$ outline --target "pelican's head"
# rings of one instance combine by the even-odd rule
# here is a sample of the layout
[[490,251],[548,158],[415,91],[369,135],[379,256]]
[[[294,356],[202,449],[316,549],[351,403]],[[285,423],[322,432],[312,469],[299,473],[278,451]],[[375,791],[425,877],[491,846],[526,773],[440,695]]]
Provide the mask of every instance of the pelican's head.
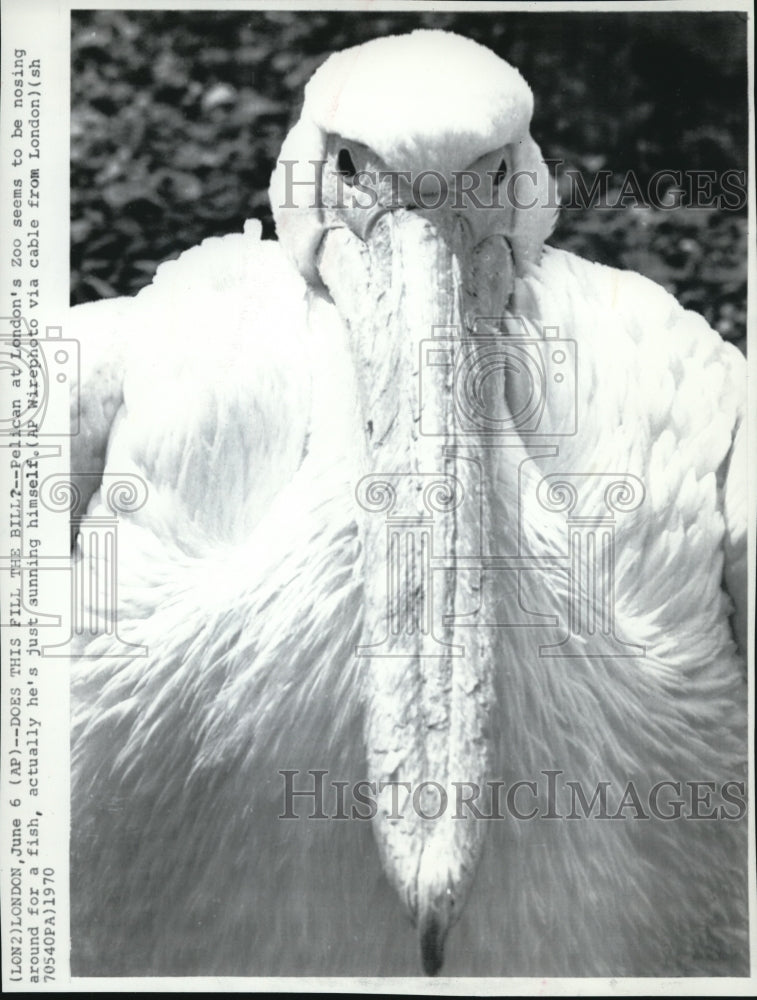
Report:
[[307,83],[301,118],[286,138],[271,184],[270,194],[279,237],[303,275],[316,284],[320,281],[317,257],[324,233],[333,226],[346,225],[364,241],[383,213],[419,210],[442,227],[455,220],[468,228],[467,250],[498,234],[508,241],[516,273],[522,273],[528,261],[537,262],[556,217],[547,168],[529,130],[533,107],[532,91],[518,71],[486,48],[469,39],[439,30],[418,30],[407,35],[383,37],[332,55]]
[[[516,277],[537,261],[555,218],[548,171],[529,132],[533,95],[519,72],[474,41],[440,31],[416,31],[408,35],[381,38],[331,56],[307,84],[301,118],[286,139],[270,187],[279,238],[309,284],[332,299],[346,327],[357,376],[365,443],[363,476],[356,492],[364,555],[365,623],[359,656],[364,656],[367,774],[381,795],[374,827],[384,869],[418,928],[423,967],[432,974],[442,966],[446,934],[463,908],[482,850],[485,822],[452,820],[453,805],[435,821],[434,789],[486,781],[492,772],[493,671],[502,659],[498,630],[480,628],[484,574],[460,559],[482,551],[490,525],[497,524],[497,454],[486,434],[508,420],[503,364],[497,362],[489,325],[477,320],[505,314]],[[484,416],[482,426],[459,410],[465,394]],[[394,796],[399,789],[412,803],[399,820]],[[464,357],[470,377],[458,377],[453,356]]]

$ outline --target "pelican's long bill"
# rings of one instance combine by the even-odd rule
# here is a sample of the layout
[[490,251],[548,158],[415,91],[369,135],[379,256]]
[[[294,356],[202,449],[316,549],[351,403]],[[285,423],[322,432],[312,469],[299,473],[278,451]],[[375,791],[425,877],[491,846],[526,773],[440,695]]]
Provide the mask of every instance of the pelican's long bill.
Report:
[[[358,655],[363,658],[367,775],[380,793],[374,831],[385,871],[419,930],[423,968],[432,975],[442,966],[446,934],[462,908],[481,854],[486,824],[456,821],[440,799],[459,783],[481,784],[491,775],[491,713],[498,630],[477,630],[486,583],[482,568],[465,569],[464,558],[480,555],[497,500],[497,451],[486,447],[487,433],[507,420],[504,365],[491,355],[491,322],[505,313],[516,276],[538,252],[554,216],[544,205],[549,176],[529,132],[532,92],[517,72],[475,44],[466,52],[477,65],[469,77],[469,94],[449,94],[449,110],[460,109],[460,123],[440,146],[378,141],[373,118],[372,146],[365,142],[366,109],[353,104],[355,95],[369,93],[370,59],[332,58],[308,84],[302,117],[286,141],[271,188],[279,230],[301,272],[328,293],[348,331],[362,410],[357,416],[365,431],[364,475],[355,488],[364,558],[365,625]],[[418,69],[414,49],[393,38],[396,72],[411,92]],[[457,381],[449,357],[450,341],[467,354],[468,380]],[[539,189],[539,209],[507,181],[518,172]],[[408,100],[403,111],[421,135],[427,111],[422,101]],[[470,107],[496,107],[499,118],[470,123]],[[398,794],[413,802],[398,822]],[[311,188],[304,182],[312,168],[321,169]]]
[[[321,247],[319,272],[349,327],[363,406],[360,418],[366,431],[365,476],[358,485],[365,564],[366,623],[360,651],[368,660],[366,740],[370,780],[383,787],[375,829],[385,869],[420,929],[424,968],[433,973],[441,966],[444,936],[465,898],[480,851],[482,825],[439,818],[434,789],[448,789],[452,780],[481,783],[490,764],[488,741],[492,662],[491,638],[472,638],[472,630],[454,625],[456,618],[476,610],[480,573],[454,572],[455,553],[476,552],[478,523],[468,507],[491,503],[483,484],[495,481],[480,469],[491,461],[456,425],[456,401],[449,367],[431,365],[423,383],[420,371],[431,332],[440,329],[465,336],[466,297],[462,280],[474,250],[465,240],[466,230],[441,214],[438,221],[405,209],[383,216],[364,245],[348,229],[329,229]],[[398,787],[411,791],[425,788],[428,801],[406,813],[406,822],[392,821]],[[504,407],[504,384],[498,371],[485,384],[493,416]],[[501,240],[498,249],[504,271],[510,263],[507,245]],[[448,568],[432,572],[431,560],[442,555]]]

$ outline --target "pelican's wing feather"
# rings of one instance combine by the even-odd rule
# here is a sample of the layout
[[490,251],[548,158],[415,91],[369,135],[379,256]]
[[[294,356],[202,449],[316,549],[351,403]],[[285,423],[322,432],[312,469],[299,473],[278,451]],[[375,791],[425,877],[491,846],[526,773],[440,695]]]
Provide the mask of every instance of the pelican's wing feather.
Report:
[[[216,464],[229,460],[229,433],[244,427],[244,442],[234,441],[234,447],[275,451],[275,435],[255,415],[288,412],[289,383],[302,395],[301,383],[293,375],[303,367],[294,342],[305,332],[305,285],[275,242],[262,240],[260,222],[248,222],[243,233],[210,238],[159,266],[152,282],[132,298],[123,297],[75,307],[70,316],[71,334],[80,341],[81,375],[71,406],[78,409],[80,433],[72,441],[72,473],[82,495],[81,513],[85,512],[106,467],[113,473],[138,473],[157,491],[162,487],[154,466],[175,485],[198,460],[192,449],[207,448],[216,453]],[[296,437],[290,422],[281,421],[288,437]]]
[[79,368],[71,387],[70,403],[72,435],[71,442],[71,479],[79,495],[77,507],[79,513],[85,513],[90,499],[98,487],[105,465],[107,445],[114,419],[123,401],[123,382],[125,351],[133,324],[134,303],[130,298],[120,297],[76,306],[70,312],[68,333],[79,344]]
[[[734,609],[732,621],[736,638],[743,656],[747,656],[748,593],[747,574],[747,534],[748,514],[747,463],[747,424],[742,411],[740,420],[735,430],[723,488],[723,508],[725,523],[724,550],[725,557],[724,572],[724,584],[733,602]],[[741,363],[734,365],[734,375],[740,385],[745,385],[746,367],[741,357]]]
[[[540,264],[516,285],[513,309],[544,326],[543,336],[555,336],[575,346],[576,381],[575,402],[564,393],[547,394],[546,417],[550,427],[562,427],[574,411],[580,433],[561,439],[559,460],[562,471],[582,472],[591,466],[636,475],[643,483],[645,499],[636,519],[627,519],[628,551],[637,551],[647,570],[634,576],[648,592],[649,608],[656,607],[660,622],[680,622],[685,609],[697,605],[696,589],[705,579],[713,590],[712,615],[718,619],[717,590],[732,603],[732,627],[743,654],[746,641],[746,360],[735,346],[724,341],[702,316],[683,307],[666,289],[637,273],[590,262],[560,250],[547,248]],[[666,592],[667,617],[661,613],[658,589],[673,559],[680,577]],[[697,638],[704,646],[714,635],[709,624]],[[685,569],[682,539],[686,537],[691,565]]]

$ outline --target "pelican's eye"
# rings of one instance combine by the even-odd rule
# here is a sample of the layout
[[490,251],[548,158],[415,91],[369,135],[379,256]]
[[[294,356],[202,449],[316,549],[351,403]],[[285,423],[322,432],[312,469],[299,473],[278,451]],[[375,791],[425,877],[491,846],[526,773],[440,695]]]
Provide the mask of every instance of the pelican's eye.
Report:
[[493,187],[498,187],[506,175],[506,164],[504,159],[502,159],[498,168],[496,171],[491,172]]
[[337,168],[339,172],[344,177],[346,184],[352,184],[356,174],[357,170],[348,148],[342,147],[339,151],[337,159]]

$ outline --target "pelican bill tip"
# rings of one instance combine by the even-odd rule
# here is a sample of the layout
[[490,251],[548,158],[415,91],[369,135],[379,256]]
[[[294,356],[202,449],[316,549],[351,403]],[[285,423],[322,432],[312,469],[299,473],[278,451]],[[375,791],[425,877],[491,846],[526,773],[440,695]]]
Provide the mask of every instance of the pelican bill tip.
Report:
[[421,960],[424,972],[429,977],[436,976],[442,968],[444,961],[444,948],[447,929],[436,913],[430,913],[421,919],[419,929]]

